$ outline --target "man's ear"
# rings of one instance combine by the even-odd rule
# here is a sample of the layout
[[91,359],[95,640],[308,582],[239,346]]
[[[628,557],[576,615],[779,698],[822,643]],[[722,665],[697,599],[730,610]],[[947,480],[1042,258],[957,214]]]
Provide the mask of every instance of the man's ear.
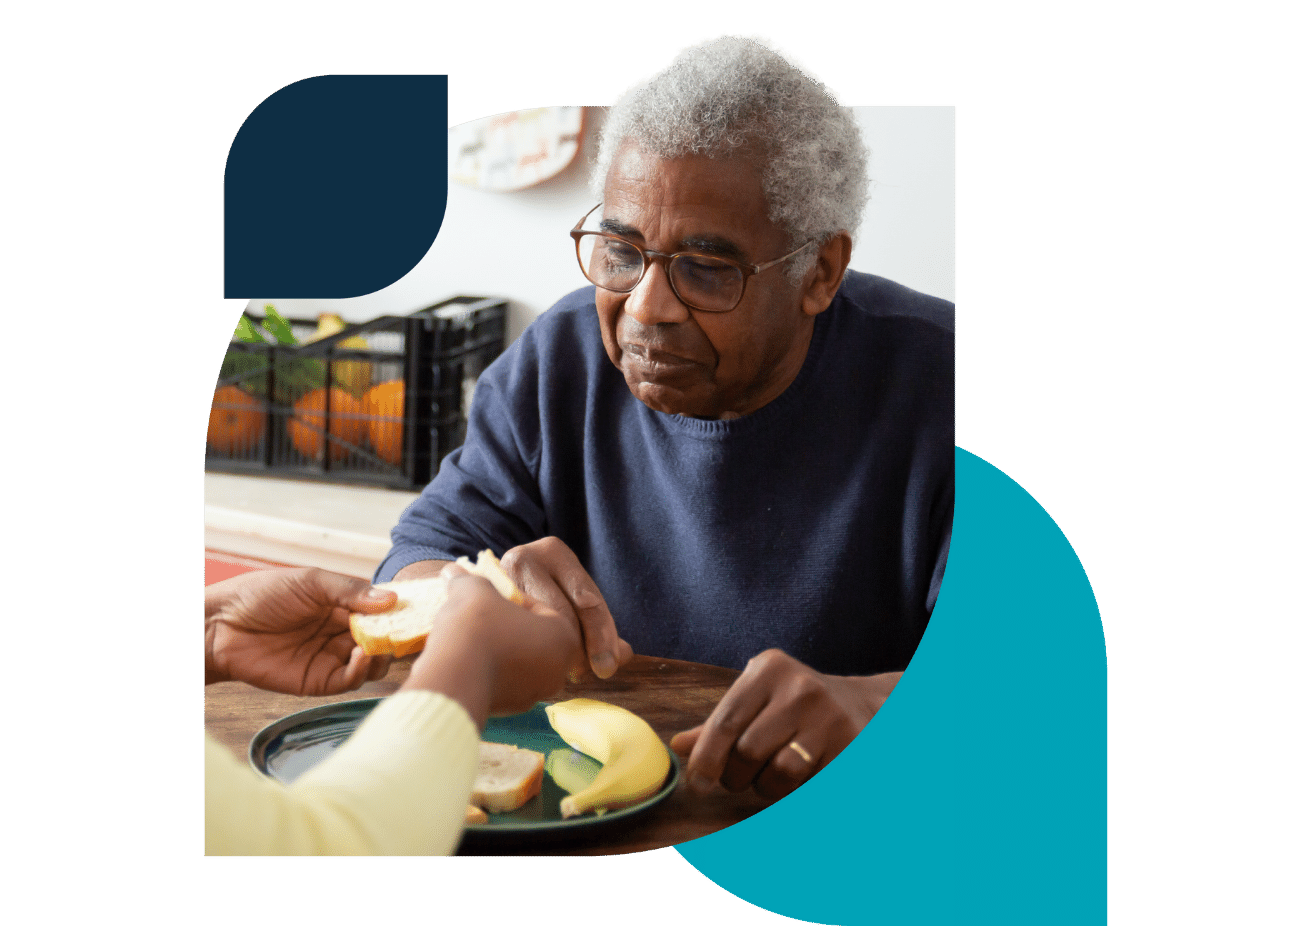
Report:
[[839,287],[849,263],[852,249],[852,239],[848,232],[840,232],[819,247],[815,264],[804,277],[803,312],[810,316],[815,316],[827,309]]

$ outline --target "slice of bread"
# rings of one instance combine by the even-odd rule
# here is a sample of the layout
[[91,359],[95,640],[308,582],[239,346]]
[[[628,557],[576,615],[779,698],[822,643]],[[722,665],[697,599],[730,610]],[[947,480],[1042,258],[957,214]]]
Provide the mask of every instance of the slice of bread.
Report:
[[477,772],[470,803],[491,813],[502,813],[516,810],[540,792],[544,773],[545,757],[543,753],[510,745],[482,741],[479,748]]
[[[449,579],[437,575],[426,578],[393,581],[379,584],[374,587],[397,591],[399,598],[392,609],[376,614],[350,613],[351,636],[368,655],[389,655],[400,657],[421,651],[437,614],[446,601]],[[483,550],[474,564],[464,556],[456,562],[469,572],[489,580],[502,596],[522,605],[527,599],[501,567],[498,558],[489,550]]]
[[375,586],[396,591],[399,597],[392,609],[376,614],[351,613],[350,622],[351,635],[368,655],[391,655],[398,657],[418,652],[422,649],[435,617],[447,599],[448,579],[436,576],[426,578],[388,582]]

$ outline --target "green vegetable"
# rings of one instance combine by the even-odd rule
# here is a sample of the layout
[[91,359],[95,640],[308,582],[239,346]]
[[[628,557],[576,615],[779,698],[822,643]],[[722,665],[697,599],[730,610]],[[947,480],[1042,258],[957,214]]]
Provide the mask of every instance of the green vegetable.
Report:
[[267,339],[261,333],[259,329],[252,325],[250,321],[245,314],[239,318],[235,331],[235,337],[239,340],[250,343],[267,343]]
[[560,788],[571,794],[581,792],[591,786],[601,769],[601,763],[584,754],[572,749],[562,747],[554,750],[548,755],[545,764],[545,770]]
[[220,383],[232,383],[261,398],[267,398],[269,346],[276,344],[274,376],[276,394],[284,404],[289,404],[304,393],[324,386],[326,373],[322,360],[310,357],[295,357],[290,349],[300,345],[288,321],[270,304],[266,304],[264,326],[257,326],[245,314],[238,319],[234,334],[236,340],[246,344],[263,345],[262,349],[248,351],[233,349],[227,351],[220,372]]
[[296,346],[298,343],[291,329],[290,323],[280,315],[272,304],[265,304],[265,319],[264,326],[273,336],[276,342],[280,345]]

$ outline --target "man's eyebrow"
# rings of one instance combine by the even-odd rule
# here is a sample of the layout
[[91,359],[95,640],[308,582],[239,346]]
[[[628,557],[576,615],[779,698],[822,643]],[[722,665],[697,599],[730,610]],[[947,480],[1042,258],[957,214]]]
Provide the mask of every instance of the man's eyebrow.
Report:
[[711,254],[715,256],[727,257],[742,261],[746,260],[742,248],[729,240],[718,236],[693,236],[685,239],[681,242],[683,250]]
[[[679,251],[697,252],[732,258],[742,261],[746,260],[742,248],[729,240],[719,236],[696,235],[685,238],[680,243]],[[640,240],[642,236],[635,227],[613,219],[602,219],[601,224],[601,231],[624,238]]]
[[640,238],[641,236],[638,230],[631,226],[613,219],[602,219],[600,226],[601,231],[621,237],[628,238],[636,237]]

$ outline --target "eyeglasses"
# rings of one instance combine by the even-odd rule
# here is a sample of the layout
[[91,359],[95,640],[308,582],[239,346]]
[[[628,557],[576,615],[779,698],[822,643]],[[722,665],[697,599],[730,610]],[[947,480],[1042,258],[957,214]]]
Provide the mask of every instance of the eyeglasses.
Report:
[[781,257],[759,265],[752,265],[729,258],[694,252],[679,252],[671,254],[648,250],[616,235],[582,229],[582,225],[601,204],[597,205],[581,219],[570,233],[575,242],[577,259],[585,277],[597,287],[616,293],[631,292],[641,281],[650,262],[657,260],[662,262],[673,293],[684,304],[693,309],[708,312],[726,312],[735,308],[741,299],[749,277],[779,264],[809,247],[810,241]]

